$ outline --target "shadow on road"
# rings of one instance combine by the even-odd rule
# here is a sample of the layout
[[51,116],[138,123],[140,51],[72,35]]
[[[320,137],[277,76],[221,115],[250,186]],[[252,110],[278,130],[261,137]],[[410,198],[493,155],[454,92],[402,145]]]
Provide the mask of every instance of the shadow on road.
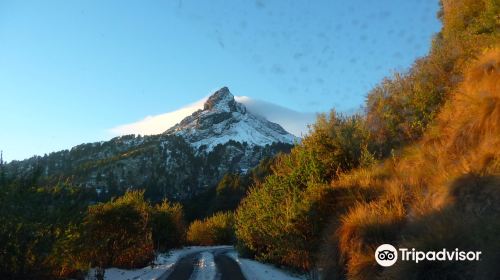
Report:
[[246,280],[242,273],[240,266],[236,262],[235,260],[225,254],[227,251],[223,253],[219,253],[214,255],[214,259],[217,269],[217,274],[216,279],[225,280]]
[[169,280],[189,280],[194,269],[194,265],[197,263],[200,253],[201,252],[197,252],[197,253],[190,254],[180,259],[175,265],[174,269],[166,279]]

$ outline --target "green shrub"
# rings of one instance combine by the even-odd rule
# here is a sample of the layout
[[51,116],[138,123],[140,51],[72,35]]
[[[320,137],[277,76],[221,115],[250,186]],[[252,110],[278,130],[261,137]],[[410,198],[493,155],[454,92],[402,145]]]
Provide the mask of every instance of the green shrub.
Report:
[[318,177],[327,182],[333,178],[346,171],[358,167],[361,163],[363,156],[368,156],[372,147],[368,146],[369,134],[364,118],[360,115],[344,116],[331,111],[328,115],[324,114],[320,114],[315,122],[311,127],[311,132],[303,141],[303,145],[299,147],[305,149],[312,158],[319,169]]

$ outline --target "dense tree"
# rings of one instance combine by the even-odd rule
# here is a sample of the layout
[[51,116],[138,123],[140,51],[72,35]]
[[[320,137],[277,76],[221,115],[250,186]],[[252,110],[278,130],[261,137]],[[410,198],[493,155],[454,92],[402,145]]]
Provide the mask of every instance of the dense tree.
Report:
[[213,206],[213,212],[225,211],[234,210],[238,205],[240,201],[244,196],[246,192],[248,185],[246,181],[246,176],[241,176],[237,174],[226,174],[219,183],[216,188],[216,193],[215,200]]
[[165,251],[168,249],[179,247],[183,245],[185,240],[185,234],[186,230],[185,225],[183,209],[179,203],[171,203],[165,200],[162,203],[157,205],[152,208],[152,235],[154,242],[155,249],[159,251]]

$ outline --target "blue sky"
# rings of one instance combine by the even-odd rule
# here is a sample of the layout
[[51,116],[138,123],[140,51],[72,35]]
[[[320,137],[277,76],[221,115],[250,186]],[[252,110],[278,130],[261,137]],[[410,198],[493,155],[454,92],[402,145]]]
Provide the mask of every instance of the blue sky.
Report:
[[106,140],[112,137],[111,128],[140,120],[147,116],[170,112],[197,101],[223,86],[228,86],[235,95],[243,95],[273,103],[301,112],[323,112],[335,108],[340,111],[349,112],[361,106],[369,89],[394,71],[407,69],[414,59],[427,53],[434,33],[441,29],[437,18],[438,0],[319,0],[315,1],[283,0],[267,0],[247,1],[239,0],[105,1],[0,1],[0,147],[6,160],[22,159],[30,156],[68,148],[83,142]]

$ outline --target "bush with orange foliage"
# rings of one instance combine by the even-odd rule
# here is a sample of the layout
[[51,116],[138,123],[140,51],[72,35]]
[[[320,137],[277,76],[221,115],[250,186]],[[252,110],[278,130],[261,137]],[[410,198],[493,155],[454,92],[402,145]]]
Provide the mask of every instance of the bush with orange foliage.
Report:
[[101,203],[89,207],[80,230],[75,232],[76,236],[72,242],[73,252],[72,257],[78,267],[96,267],[99,273],[104,273],[103,269],[108,267],[137,268],[146,266],[153,260],[156,250],[164,250],[181,245],[184,240],[185,233],[182,208],[179,204],[172,204],[166,201],[153,207],[150,203],[144,200],[144,191],[128,191],[123,196],[106,203]]
[[154,249],[150,221],[151,216],[149,203],[143,200],[143,192],[135,191],[125,193],[125,195],[107,203],[102,203],[89,207],[87,216],[85,217],[83,225],[83,231],[81,240],[83,248],[80,256],[83,262],[87,262],[92,266],[103,268],[112,267],[135,268],[142,267],[148,264],[154,258]]
[[190,244],[197,245],[211,246],[212,245],[223,245],[232,244],[234,241],[234,214],[231,212],[219,212],[214,214],[214,215],[203,220],[196,220],[191,223],[187,232],[187,240]]

